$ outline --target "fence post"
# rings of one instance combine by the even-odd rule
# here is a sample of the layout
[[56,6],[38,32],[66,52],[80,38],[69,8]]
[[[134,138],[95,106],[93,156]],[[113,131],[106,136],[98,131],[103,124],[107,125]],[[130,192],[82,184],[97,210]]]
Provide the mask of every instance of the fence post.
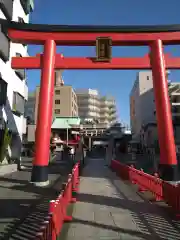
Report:
[[72,198],[71,202],[74,203],[76,202],[77,189],[76,185],[77,177],[78,165],[76,164],[73,169],[72,174]]
[[51,215],[51,221],[50,219],[51,223],[51,232],[52,240],[56,240],[57,234],[56,235],[57,231],[57,227],[56,216],[55,210],[56,206],[56,202],[55,200],[51,200],[49,204],[49,212]]
[[[70,195],[71,193],[71,199],[72,197],[72,189],[73,188],[69,189],[70,185],[69,186],[70,181],[69,183],[70,178],[69,178],[68,177],[68,182],[63,184],[63,192],[62,190],[63,196],[62,194],[63,198],[63,202],[62,200],[63,208],[62,206],[64,219],[65,222],[69,222],[72,221],[72,216],[67,216],[67,211],[68,205],[69,205],[71,201],[69,193]],[[72,178],[71,180],[71,185],[72,183]],[[70,174],[69,176],[70,177]]]

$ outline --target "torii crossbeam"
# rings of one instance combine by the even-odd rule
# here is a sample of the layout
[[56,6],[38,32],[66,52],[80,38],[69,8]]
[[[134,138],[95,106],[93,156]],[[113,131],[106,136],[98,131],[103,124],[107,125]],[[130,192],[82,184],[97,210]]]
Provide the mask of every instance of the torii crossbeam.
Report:
[[[142,69],[151,69],[151,67],[150,60],[148,55],[143,56],[145,57],[141,57],[127,58],[128,57],[120,58],[112,58],[111,62],[96,62],[96,59],[91,57],[87,58],[83,57],[65,57],[64,58],[62,54],[56,54],[54,68],[57,69],[85,69],[83,70],[92,69],[115,70],[130,70],[135,69],[133,70]],[[12,68],[17,69],[42,69],[42,63],[43,55],[39,54],[34,57],[13,57],[12,60]],[[180,69],[180,57],[171,57],[171,56],[167,54],[165,55],[166,69]]]

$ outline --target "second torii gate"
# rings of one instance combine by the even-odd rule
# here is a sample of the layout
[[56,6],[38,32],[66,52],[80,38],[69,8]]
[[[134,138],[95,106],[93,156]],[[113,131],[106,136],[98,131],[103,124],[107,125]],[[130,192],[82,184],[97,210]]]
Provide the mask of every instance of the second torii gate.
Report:
[[[41,79],[39,100],[38,117],[35,142],[36,146],[31,180],[38,185],[44,185],[48,184],[48,171],[49,151],[53,100],[54,84],[54,70],[59,69],[152,69],[155,100],[157,116],[159,143],[160,147],[160,164],[159,169],[161,178],[171,181],[175,181],[178,179],[177,170],[177,163],[170,102],[169,101],[168,88],[166,76],[166,69],[180,69],[180,58],[172,57],[168,55],[164,56],[163,45],[180,44],[180,25],[170,26],[142,26],[124,27],[118,26],[114,27],[108,26],[59,26],[47,25],[23,24],[12,22],[3,22],[4,26],[7,30],[9,38],[14,42],[26,44],[39,44],[44,46],[44,50],[43,54],[32,57],[12,58],[12,67],[15,69],[41,69]],[[149,46],[151,55],[147,56],[134,58],[113,58],[107,62],[99,62],[94,58],[65,58],[60,54],[56,54],[56,45],[77,46],[95,46],[98,37],[110,38],[113,46]]]

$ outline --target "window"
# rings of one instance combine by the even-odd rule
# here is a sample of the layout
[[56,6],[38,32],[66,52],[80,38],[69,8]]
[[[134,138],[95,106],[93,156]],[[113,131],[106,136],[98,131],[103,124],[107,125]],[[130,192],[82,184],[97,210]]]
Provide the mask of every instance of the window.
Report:
[[60,104],[60,100],[55,100],[55,104]]
[[7,94],[7,84],[0,76],[0,106],[5,105],[6,104]]
[[60,95],[60,90],[55,90],[55,94],[57,95]]
[[12,111],[17,114],[19,115],[23,115],[24,113],[24,109],[25,101],[23,97],[24,96],[22,96],[17,92],[13,92],[13,104]]
[[55,114],[60,114],[60,109],[55,109]]
[[4,28],[2,28],[4,27],[0,25],[0,40],[1,38],[0,45],[0,58],[5,62],[7,62],[9,59],[9,53],[10,45],[10,41],[6,35],[6,32]]
[[19,53],[16,53],[16,57],[21,57],[23,56]]
[[147,78],[148,81],[150,79],[148,75]]

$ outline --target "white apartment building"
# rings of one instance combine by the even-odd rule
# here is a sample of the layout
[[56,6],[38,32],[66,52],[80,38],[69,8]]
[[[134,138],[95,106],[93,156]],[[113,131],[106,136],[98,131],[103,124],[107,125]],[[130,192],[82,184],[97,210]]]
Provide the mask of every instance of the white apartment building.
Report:
[[[26,81],[26,75],[25,70],[16,70],[16,71],[11,68],[11,58],[15,56],[27,56],[27,46],[21,44],[15,43],[11,43],[3,31],[1,25],[0,38],[0,102],[0,112],[1,132],[0,136],[1,156],[0,162],[6,159],[20,160],[21,146],[22,137],[26,130],[26,120],[24,116],[24,109],[25,101],[27,101],[28,95],[28,89]],[[33,0],[6,0],[0,2],[0,18],[19,22],[22,23],[29,23],[29,13],[34,9]],[[7,156],[1,151],[4,146],[4,136],[3,131],[8,130],[8,134],[10,138]]]
[[105,97],[100,97],[99,102],[100,100],[100,121],[101,123],[105,123],[112,124],[116,122],[117,118],[116,103],[114,98],[113,97],[103,96]]
[[[144,141],[146,145],[154,144],[154,142],[158,140],[157,128],[156,113],[156,109],[154,97],[153,85],[152,72],[150,71],[142,71],[138,73],[132,89],[130,95],[130,120],[132,133],[135,139]],[[176,127],[177,123],[180,119],[180,83],[172,83],[168,81],[170,100],[171,100],[173,121],[175,128],[175,133],[176,141],[179,141],[180,133],[177,126]],[[169,72],[167,72],[167,77],[169,77]]]
[[79,89],[75,91],[76,93],[77,98],[78,110],[79,117],[83,120],[89,120],[93,119],[95,120],[99,120],[100,116],[100,109],[99,94],[97,90],[89,89]]
[[97,89],[77,89],[76,92],[77,97],[78,109],[79,117],[83,120],[88,120],[93,121],[93,120],[103,124],[110,124],[116,122],[117,118],[116,113],[116,106],[115,99],[112,97],[105,96],[101,97]]

